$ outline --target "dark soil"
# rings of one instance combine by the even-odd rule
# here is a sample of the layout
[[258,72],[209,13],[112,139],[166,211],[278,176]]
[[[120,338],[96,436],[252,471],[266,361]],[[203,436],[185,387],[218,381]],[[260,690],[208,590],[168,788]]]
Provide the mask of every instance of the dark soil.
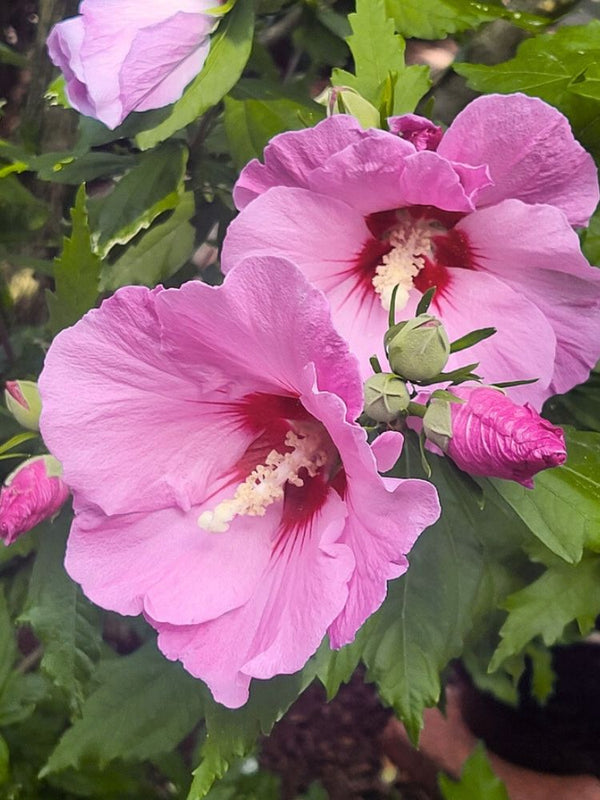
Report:
[[348,685],[342,686],[336,697],[328,703],[323,688],[317,683],[308,688],[276,726],[270,736],[261,743],[260,765],[281,776],[282,800],[292,800],[318,779],[332,800],[433,800],[438,797],[435,788],[434,770],[429,770],[423,783],[418,778],[418,757],[411,756],[403,765],[393,764],[389,757],[386,729],[393,712],[382,706],[373,687],[363,681],[362,672],[357,672]]

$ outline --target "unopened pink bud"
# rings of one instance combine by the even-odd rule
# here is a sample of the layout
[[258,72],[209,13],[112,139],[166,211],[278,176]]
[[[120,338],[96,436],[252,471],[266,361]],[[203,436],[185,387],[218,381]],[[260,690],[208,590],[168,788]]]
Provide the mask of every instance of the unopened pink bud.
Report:
[[441,141],[443,134],[442,129],[438,126],[434,125],[429,119],[413,114],[407,114],[400,116],[395,116],[387,119],[390,132],[400,136],[413,144],[417,150],[436,150]]
[[60,463],[52,456],[45,455],[32,458],[23,463],[8,476],[0,492],[0,537],[6,545],[12,544],[19,536],[34,527],[43,520],[56,514],[69,496],[69,490],[61,478],[62,470]]
[[[463,399],[463,403],[447,403],[451,421],[451,435],[444,441],[433,438],[459,467],[470,474],[514,480],[528,488],[533,488],[533,476],[539,471],[564,464],[567,455],[563,431],[543,418],[528,404],[522,406],[515,403],[499,390],[487,387],[470,388],[463,387],[453,390],[454,394]],[[446,401],[434,399],[433,404]]]

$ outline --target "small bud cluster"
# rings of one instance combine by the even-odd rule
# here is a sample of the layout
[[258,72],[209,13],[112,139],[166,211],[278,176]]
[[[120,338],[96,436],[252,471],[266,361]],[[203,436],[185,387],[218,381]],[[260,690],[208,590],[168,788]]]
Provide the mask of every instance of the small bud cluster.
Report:
[[[491,328],[474,331],[452,343],[439,319],[426,313],[433,294],[433,290],[421,300],[415,318],[394,323],[394,299],[390,311],[390,326],[384,337],[384,344],[391,372],[382,372],[376,359],[374,366],[379,370],[364,383],[365,414],[376,423],[400,427],[410,415],[422,418],[421,436],[453,460],[456,465],[471,474],[512,479],[529,488],[533,487],[532,478],[538,471],[565,463],[566,453],[563,431],[545,420],[532,408],[515,404],[499,386],[482,386],[479,378],[473,371],[479,364],[474,364],[448,372],[444,372],[451,354],[476,344],[494,333]],[[433,384],[446,384],[446,388],[429,389]],[[417,398],[427,393],[426,403],[417,402]]]

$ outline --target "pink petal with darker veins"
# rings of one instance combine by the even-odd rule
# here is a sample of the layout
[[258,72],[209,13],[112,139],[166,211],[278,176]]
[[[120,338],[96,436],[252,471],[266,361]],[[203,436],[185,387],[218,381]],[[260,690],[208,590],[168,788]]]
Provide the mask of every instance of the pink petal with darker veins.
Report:
[[554,108],[541,100],[521,94],[503,95],[494,94],[477,98],[458,115],[445,134],[438,148],[438,153],[451,160],[473,165],[487,164],[494,184],[481,191],[477,205],[492,205],[508,198],[515,198],[531,204],[539,203],[550,204],[563,210],[572,225],[586,225],[599,200],[597,172],[592,158],[574,138],[568,120]]

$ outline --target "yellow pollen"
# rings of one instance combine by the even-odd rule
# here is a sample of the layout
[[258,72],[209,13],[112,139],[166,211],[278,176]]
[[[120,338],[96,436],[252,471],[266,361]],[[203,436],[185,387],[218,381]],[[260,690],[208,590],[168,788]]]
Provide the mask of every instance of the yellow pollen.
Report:
[[257,465],[244,482],[237,487],[233,498],[222,501],[214,510],[202,512],[198,519],[199,528],[212,532],[224,532],[228,530],[230,522],[237,516],[243,515],[254,516],[263,516],[272,503],[283,498],[285,483],[301,487],[305,483],[299,476],[300,470],[305,469],[310,477],[314,477],[327,460],[327,453],[322,449],[319,437],[310,433],[301,436],[289,430],[285,440],[285,445],[292,450],[283,454],[274,449],[269,453],[264,464]]
[[383,308],[389,310],[394,287],[398,286],[396,297],[396,309],[400,310],[406,306],[409,298],[409,293],[413,286],[413,280],[419,272],[425,265],[425,256],[432,257],[431,237],[440,231],[430,220],[404,220],[392,233],[389,239],[392,249],[388,254],[383,256],[382,262],[376,269],[372,282],[375,292],[379,294]]

